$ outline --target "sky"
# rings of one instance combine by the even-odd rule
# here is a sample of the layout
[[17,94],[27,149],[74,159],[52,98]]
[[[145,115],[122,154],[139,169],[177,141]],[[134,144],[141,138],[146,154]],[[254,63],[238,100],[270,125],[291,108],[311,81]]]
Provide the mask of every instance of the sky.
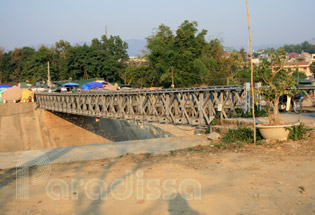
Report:
[[[100,38],[105,32],[105,25],[109,35],[119,35],[123,40],[134,39],[142,40],[151,35],[160,24],[168,25],[174,31],[186,20],[198,22],[198,30],[204,29],[208,30],[207,40],[218,38],[222,40],[225,45],[248,47],[248,35],[246,5],[246,0],[154,0],[31,0],[0,0],[0,46],[10,51],[16,47],[33,46],[44,44],[53,44],[62,39],[68,41],[73,44],[90,41],[94,38]],[[274,44],[297,44],[315,37],[314,21],[312,16],[315,6],[315,0],[248,0],[249,4],[252,35],[252,41],[254,46]]]

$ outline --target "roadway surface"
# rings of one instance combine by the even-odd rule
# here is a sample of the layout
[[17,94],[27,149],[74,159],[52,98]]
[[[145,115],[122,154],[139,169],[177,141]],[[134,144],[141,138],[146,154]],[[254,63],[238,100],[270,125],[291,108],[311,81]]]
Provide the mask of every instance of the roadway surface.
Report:
[[23,166],[44,165],[56,163],[65,163],[81,161],[87,161],[118,157],[128,154],[143,154],[147,153],[154,154],[163,154],[171,152],[169,151],[193,147],[199,145],[205,145],[209,144],[205,137],[197,136],[186,137],[179,137],[163,138],[142,140],[126,141],[110,143],[63,147],[51,149],[36,150],[13,152],[4,152],[0,153],[0,169],[5,169],[14,168],[18,166]]
[[[304,112],[300,114],[298,114],[290,112],[286,112],[284,113],[280,113],[279,118],[283,121],[289,123],[303,122],[306,126],[312,127],[315,128],[315,112]],[[268,118],[266,117],[258,117],[260,118],[256,118],[256,123],[268,123]],[[237,118],[234,120],[243,121],[252,122],[252,118]]]

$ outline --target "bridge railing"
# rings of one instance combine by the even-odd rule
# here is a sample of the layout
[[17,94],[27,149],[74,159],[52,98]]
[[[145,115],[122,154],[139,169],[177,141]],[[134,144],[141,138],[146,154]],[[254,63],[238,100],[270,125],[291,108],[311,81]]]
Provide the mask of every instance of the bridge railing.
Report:
[[159,122],[176,124],[205,125],[210,124],[214,117],[223,118],[227,118],[229,114],[237,109],[243,109],[244,105],[243,95],[244,93],[244,86],[216,86],[217,87],[182,88],[155,90],[132,90],[110,91],[85,91],[78,93],[36,93],[36,101],[40,108],[48,110],[73,114],[98,117]]
[[297,88],[302,91],[302,95],[306,96],[304,97],[307,98],[310,102],[311,100],[312,106],[315,106],[315,85],[298,85]]

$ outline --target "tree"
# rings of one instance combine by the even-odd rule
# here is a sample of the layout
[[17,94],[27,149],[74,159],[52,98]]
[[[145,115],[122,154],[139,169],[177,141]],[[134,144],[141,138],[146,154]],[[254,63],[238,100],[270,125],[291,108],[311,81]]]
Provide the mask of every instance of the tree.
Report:
[[68,52],[71,47],[70,43],[67,41],[61,40],[57,42],[56,42],[54,46],[51,48],[52,52],[52,58],[50,64],[51,69],[57,72],[50,73],[52,74],[51,75],[52,79],[57,80],[63,80],[67,78],[66,63],[66,59]]
[[102,35],[102,43],[101,45],[102,49],[106,54],[106,55],[110,57],[110,61],[108,62],[108,66],[106,66],[106,70],[104,70],[102,75],[108,80],[111,81],[119,81],[123,80],[125,68],[126,68],[126,64],[125,63],[129,58],[128,53],[127,55],[128,44],[122,40],[119,36],[110,36],[108,39],[106,35]]
[[2,78],[4,74],[1,68],[2,66],[4,53],[5,53],[3,48],[1,46],[0,49],[0,85],[2,82]]
[[296,79],[306,79],[307,77],[307,76],[304,72],[294,71],[292,74],[292,76]]
[[207,42],[205,38],[207,31],[205,30],[198,31],[197,26],[198,26],[197,22],[190,22],[186,20],[177,28],[175,36],[169,27],[162,24],[152,36],[147,38],[147,47],[151,53],[148,56],[150,72],[154,75],[153,80],[155,85],[161,85],[165,87],[171,86],[172,80],[172,67],[174,71],[175,86],[180,87],[184,87],[203,84],[209,84],[213,79],[213,74],[217,74],[222,76],[224,80],[226,80],[227,68],[225,65],[225,59],[222,58],[222,54],[224,53],[224,49],[219,40],[214,40]]
[[16,48],[14,51],[10,52],[10,61],[11,67],[10,65],[11,70],[9,72],[9,80],[13,82],[18,82],[22,80],[21,77],[23,70],[25,66],[26,61],[27,61],[33,57],[35,53],[35,50],[32,48],[28,47],[24,47],[22,48]]
[[54,47],[53,48],[54,52],[63,59],[67,58],[66,57],[66,54],[67,52],[71,47],[70,43],[67,41],[61,40],[58,42],[56,42]]
[[80,79],[84,78],[86,79],[90,77],[89,72],[91,72],[87,70],[87,65],[89,64],[93,64],[92,60],[88,56],[89,51],[89,47],[85,44],[82,46],[75,46],[70,48],[68,52],[65,64],[66,68],[66,74],[64,74],[65,78],[70,78],[70,77],[75,80],[76,79]]
[[[284,50],[280,49],[278,53],[271,54],[271,62],[265,60],[256,68],[255,75],[260,77],[264,82],[268,86],[260,88],[260,93],[268,105],[268,113],[269,123],[272,124],[279,123],[279,111],[278,109],[280,96],[285,94],[292,97],[296,89],[295,84],[295,78],[285,70],[283,69],[283,65],[287,54]],[[273,115],[271,112],[271,108],[273,105]]]
[[170,86],[171,82],[171,77],[170,72],[171,66],[175,63],[176,55],[177,54],[174,48],[174,36],[170,28],[162,24],[159,27],[156,33],[152,36],[147,38],[147,47],[151,53],[148,55],[149,67],[151,70],[154,82],[155,85],[159,85],[163,82],[165,86],[166,85]]
[[310,70],[313,75],[314,79],[315,77],[315,62],[313,62],[310,66]]
[[142,65],[138,66],[130,66],[126,68],[126,79],[128,80],[128,84],[130,84],[134,85],[139,88],[148,87],[150,86],[150,79],[148,78],[149,74],[149,67],[146,65]]
[[303,51],[308,52],[312,54],[315,54],[315,45],[313,45],[306,41],[305,41],[300,44],[294,45],[293,44],[289,45],[285,45],[282,47],[285,51],[291,53],[289,52],[294,52],[301,53]]
[[226,63],[228,74],[227,81],[226,85],[233,84],[238,84],[242,82],[241,78],[239,74],[243,72],[244,63],[242,57],[240,53],[232,53],[228,59],[227,58]]
[[[41,46],[38,50],[38,51],[34,53],[31,57],[27,58],[23,64],[24,67],[21,73],[21,78],[19,78],[23,81],[28,80],[32,83],[35,84],[35,83],[43,80],[47,80],[47,63],[48,61],[52,61],[53,52],[48,48],[44,46]],[[53,74],[57,72],[52,70],[51,73]]]
[[65,68],[65,72],[62,76],[67,78],[71,77],[73,79],[83,79],[95,77],[104,77],[106,81],[114,82],[122,80],[124,70],[126,66],[125,61],[129,58],[127,52],[128,45],[117,36],[111,36],[108,38],[104,34],[101,39],[102,40],[93,39],[90,46],[87,45],[70,47],[66,53]]

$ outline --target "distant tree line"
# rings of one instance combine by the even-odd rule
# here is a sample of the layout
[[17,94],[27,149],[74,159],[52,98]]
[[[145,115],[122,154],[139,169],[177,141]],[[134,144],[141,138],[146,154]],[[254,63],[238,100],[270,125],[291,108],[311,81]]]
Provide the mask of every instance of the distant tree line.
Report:
[[144,58],[145,60],[139,64],[135,64],[129,63],[129,57],[127,53],[128,44],[122,40],[119,36],[112,36],[108,37],[104,35],[100,39],[93,39],[90,46],[88,44],[71,46],[69,42],[61,40],[50,48],[43,46],[36,50],[29,47],[17,48],[12,51],[5,52],[0,48],[0,82],[5,83],[15,83],[27,80],[33,84],[38,81],[47,80],[47,62],[50,61],[51,80],[66,80],[72,77],[72,80],[102,77],[107,81],[129,84],[139,87],[146,87],[157,86],[170,87],[172,83],[172,70],[173,72],[174,82],[176,87],[182,87],[206,85],[215,85],[238,84],[249,81],[250,75],[248,68],[247,53],[242,49],[238,52],[234,52],[228,57],[223,56],[224,52],[224,48],[220,41],[216,39],[208,41],[205,38],[207,31],[205,30],[198,31],[196,22],[184,21],[174,33],[168,26],[160,25],[155,33],[147,38],[147,45],[148,53]]
[[50,48],[43,46],[36,50],[29,47],[17,48],[11,51],[5,53],[3,49],[0,49],[0,82],[15,83],[28,80],[31,84],[43,80],[47,80],[47,62],[50,61],[50,71],[52,80],[66,80],[70,78],[75,79],[84,79],[96,77],[104,77],[109,81],[116,81],[120,80],[120,76],[125,67],[124,61],[128,60],[127,50],[128,46],[126,42],[122,41],[119,36],[110,36],[108,39],[106,36],[102,36],[101,40],[93,39],[90,46],[85,44],[81,46],[79,45],[71,46],[69,42],[61,40],[56,42],[54,46]]
[[292,45],[285,45],[282,47],[286,52],[290,53],[292,52],[301,53],[302,51],[307,52],[311,54],[315,54],[315,45],[309,43],[309,42],[306,41],[296,45],[290,44]]

